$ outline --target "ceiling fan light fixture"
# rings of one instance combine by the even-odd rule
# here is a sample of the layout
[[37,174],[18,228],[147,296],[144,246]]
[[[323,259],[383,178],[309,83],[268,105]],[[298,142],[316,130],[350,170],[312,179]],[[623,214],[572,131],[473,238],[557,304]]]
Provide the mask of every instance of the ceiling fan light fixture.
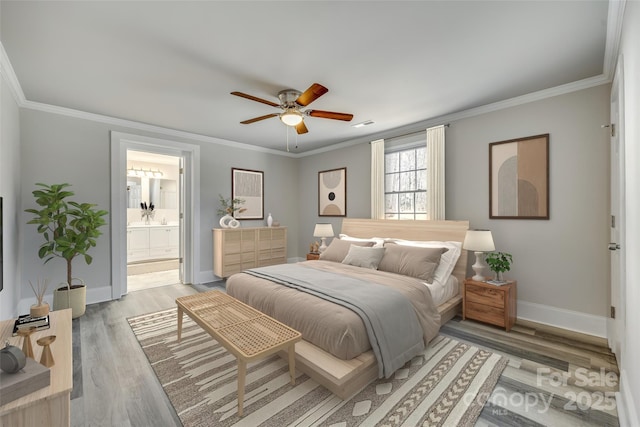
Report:
[[294,108],[288,108],[284,112],[280,114],[280,118],[283,123],[289,126],[294,127],[303,121],[303,117],[301,112]]

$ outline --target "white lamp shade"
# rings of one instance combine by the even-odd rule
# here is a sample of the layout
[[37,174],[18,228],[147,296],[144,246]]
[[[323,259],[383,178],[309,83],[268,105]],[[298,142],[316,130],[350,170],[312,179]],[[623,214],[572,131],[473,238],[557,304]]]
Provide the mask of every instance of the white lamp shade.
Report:
[[465,236],[463,244],[463,249],[470,250],[476,252],[489,252],[495,250],[495,247],[491,232],[492,231],[486,230],[468,230]]
[[289,126],[295,126],[304,120],[303,119],[302,114],[298,111],[294,109],[289,109],[281,114],[280,118],[282,122]]
[[334,232],[331,224],[329,223],[319,223],[321,224],[316,224],[315,227],[313,235],[315,237],[332,237],[334,236]]

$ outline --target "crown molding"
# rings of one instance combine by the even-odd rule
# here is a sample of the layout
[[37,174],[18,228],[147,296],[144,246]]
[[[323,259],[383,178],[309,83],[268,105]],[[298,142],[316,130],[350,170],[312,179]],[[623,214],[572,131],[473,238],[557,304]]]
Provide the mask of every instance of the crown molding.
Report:
[[626,4],[626,0],[610,0],[608,6],[607,29],[606,37],[605,54],[603,66],[603,74],[612,79],[615,72],[618,55],[623,23],[624,13]]
[[2,43],[0,41],[0,73],[7,84],[16,103],[21,106],[25,103],[26,99],[13,68]]

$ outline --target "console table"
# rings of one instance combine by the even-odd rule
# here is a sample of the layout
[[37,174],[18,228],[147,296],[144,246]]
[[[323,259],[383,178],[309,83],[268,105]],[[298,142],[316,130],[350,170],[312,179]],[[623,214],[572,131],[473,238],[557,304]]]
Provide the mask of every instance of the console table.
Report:
[[[35,360],[39,362],[43,348],[36,344],[37,339],[46,336],[55,335],[56,339],[50,347],[55,363],[50,369],[50,385],[6,404],[0,407],[0,426],[19,426],[24,427],[49,425],[54,426],[70,426],[70,394],[73,387],[72,348],[72,326],[71,309],[50,312],[50,329],[33,332],[31,336]],[[4,343],[8,340],[10,344],[22,348],[22,337],[12,337],[13,326],[15,319],[0,322],[0,342]]]

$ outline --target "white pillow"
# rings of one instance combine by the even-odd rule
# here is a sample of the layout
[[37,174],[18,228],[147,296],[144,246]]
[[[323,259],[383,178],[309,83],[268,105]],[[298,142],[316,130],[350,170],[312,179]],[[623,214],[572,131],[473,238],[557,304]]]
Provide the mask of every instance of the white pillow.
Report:
[[462,243],[453,241],[414,241],[398,239],[389,239],[399,245],[434,248],[440,247],[444,247],[448,249],[441,257],[440,262],[434,273],[434,280],[444,285],[453,271],[462,251]]
[[372,269],[377,269],[380,262],[385,253],[385,247],[366,247],[351,245],[351,246],[347,255],[341,263],[345,264]]
[[374,243],[373,247],[383,247],[385,240],[384,238],[373,237],[371,238],[360,238],[354,237],[344,234],[339,234],[339,237],[341,240],[357,242],[372,242]]

